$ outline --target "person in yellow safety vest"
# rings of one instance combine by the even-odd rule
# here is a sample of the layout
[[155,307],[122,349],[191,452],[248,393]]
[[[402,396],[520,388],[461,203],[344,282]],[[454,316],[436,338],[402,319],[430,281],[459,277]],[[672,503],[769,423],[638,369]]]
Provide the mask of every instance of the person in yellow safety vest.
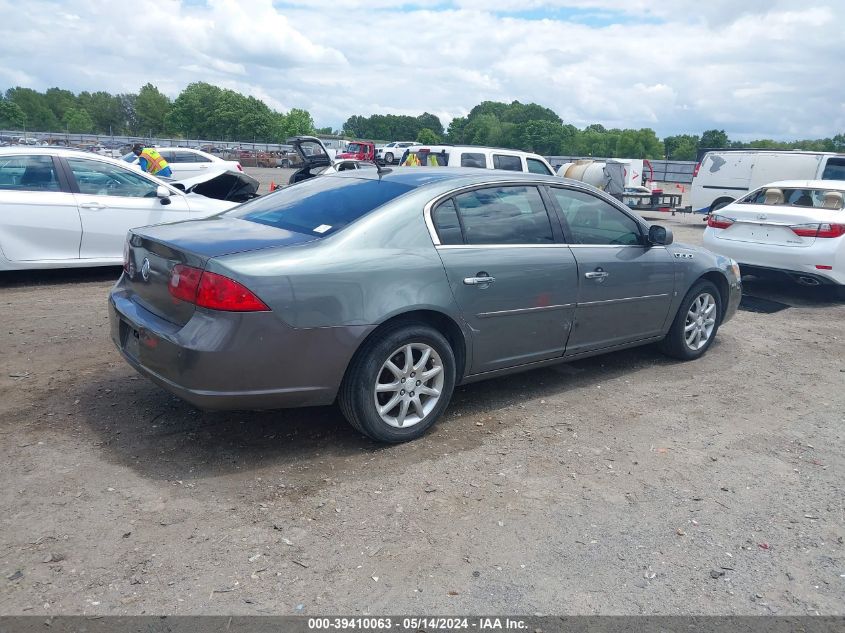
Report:
[[161,177],[172,177],[172,171],[167,162],[154,148],[149,148],[145,147],[141,144],[134,144],[132,151],[139,159],[139,164],[142,170],[153,175]]
[[434,154],[429,154],[427,160],[427,165],[436,167],[440,165],[439,164],[437,158]]
[[422,166],[417,155],[415,152],[409,152],[407,156],[400,166]]

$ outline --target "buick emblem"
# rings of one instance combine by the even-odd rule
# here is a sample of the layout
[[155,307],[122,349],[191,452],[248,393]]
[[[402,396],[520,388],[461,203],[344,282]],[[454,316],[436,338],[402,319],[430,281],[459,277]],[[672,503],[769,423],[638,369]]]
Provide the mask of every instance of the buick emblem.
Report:
[[140,270],[143,281],[148,281],[150,276],[150,271],[151,265],[149,259],[145,258],[142,263],[141,269]]

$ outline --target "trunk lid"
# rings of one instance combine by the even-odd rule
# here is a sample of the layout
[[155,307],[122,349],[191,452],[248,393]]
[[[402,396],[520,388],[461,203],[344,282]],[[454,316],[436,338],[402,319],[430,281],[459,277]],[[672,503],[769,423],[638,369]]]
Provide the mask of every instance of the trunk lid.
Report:
[[761,205],[734,204],[719,210],[713,214],[735,220],[732,225],[717,232],[716,238],[744,242],[766,244],[788,247],[807,247],[813,244],[816,238],[799,236],[789,226],[818,223],[828,221],[819,219],[819,210],[811,208]]
[[179,263],[204,270],[210,258],[241,252],[301,244],[317,239],[312,236],[226,216],[213,216],[209,218],[133,229],[129,235],[127,259],[128,265],[121,282],[128,291],[130,299],[157,316],[177,325],[184,325],[194,313],[195,304],[172,297],[169,290],[172,269]]

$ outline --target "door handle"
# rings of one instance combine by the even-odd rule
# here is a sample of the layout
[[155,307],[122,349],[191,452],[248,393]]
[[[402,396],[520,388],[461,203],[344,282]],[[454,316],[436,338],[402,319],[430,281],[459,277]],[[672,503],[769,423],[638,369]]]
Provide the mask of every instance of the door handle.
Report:
[[199,166],[201,167],[199,168],[203,169],[207,169],[208,167],[208,165],[203,165],[205,164]]
[[599,270],[585,273],[585,278],[590,279],[603,279],[609,276],[609,273]]
[[87,202],[79,204],[80,209],[81,208],[93,210],[98,210],[105,209],[107,205],[97,202]]
[[463,283],[466,285],[486,285],[495,282],[495,278],[484,273],[478,273],[477,276],[464,278]]

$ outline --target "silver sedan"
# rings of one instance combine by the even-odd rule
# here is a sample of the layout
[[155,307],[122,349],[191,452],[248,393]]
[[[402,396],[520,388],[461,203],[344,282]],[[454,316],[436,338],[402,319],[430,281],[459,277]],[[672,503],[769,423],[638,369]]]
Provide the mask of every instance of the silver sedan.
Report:
[[431,168],[350,172],[309,179],[210,218],[131,230],[127,241],[123,276],[110,293],[111,335],[128,363],[164,388],[201,408],[261,409],[338,403],[345,416],[358,430],[382,442],[402,442],[419,437],[445,412],[455,385],[651,343],[678,359],[693,360],[707,352],[722,324],[734,315],[742,295],[738,268],[732,260],[692,246],[673,243],[670,229],[648,224],[612,198],[584,184],[553,177],[486,170]]

